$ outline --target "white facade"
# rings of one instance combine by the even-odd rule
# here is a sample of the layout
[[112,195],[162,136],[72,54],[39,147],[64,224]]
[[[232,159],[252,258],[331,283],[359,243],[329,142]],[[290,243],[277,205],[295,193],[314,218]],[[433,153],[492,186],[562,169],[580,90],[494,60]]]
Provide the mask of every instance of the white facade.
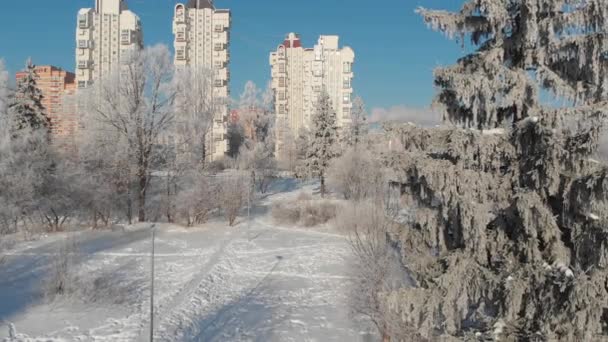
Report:
[[96,80],[109,74],[112,70],[120,65],[121,58],[125,57],[132,51],[143,49],[143,36],[139,17],[127,9],[126,0],[96,0],[95,9],[88,8],[78,11],[76,34],[76,80],[78,88],[86,87]]
[[285,130],[291,130],[291,137],[296,137],[301,129],[309,129],[315,112],[315,107],[319,95],[324,89],[329,94],[332,105],[336,113],[339,127],[347,127],[351,122],[352,97],[353,91],[352,84],[353,74],[352,67],[355,57],[354,51],[349,47],[339,48],[339,36],[321,36],[314,48],[304,48],[301,43],[300,36],[294,33],[290,33],[276,51],[270,54],[272,85],[275,95],[275,104],[277,135],[277,148],[279,152],[284,142]]
[[229,68],[230,57],[229,50],[231,19],[231,14],[229,10],[215,9],[211,0],[191,0],[186,4],[177,4],[175,8],[173,26],[175,54],[174,61],[176,67],[190,67],[198,69],[212,70],[214,77],[214,101],[222,103],[214,119],[212,133],[210,138],[211,146],[209,155],[214,159],[222,158],[228,151],[227,131],[230,75]]

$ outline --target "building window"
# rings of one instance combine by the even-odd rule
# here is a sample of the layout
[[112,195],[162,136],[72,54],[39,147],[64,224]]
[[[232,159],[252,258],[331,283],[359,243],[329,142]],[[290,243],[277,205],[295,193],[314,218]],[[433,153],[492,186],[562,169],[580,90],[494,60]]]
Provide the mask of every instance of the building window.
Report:
[[279,94],[278,99],[282,101],[286,99],[285,92],[282,92],[282,91],[277,94]]
[[345,93],[343,97],[343,103],[346,104],[350,103],[351,99],[351,98],[350,94],[346,93]]
[[79,60],[78,63],[78,68],[81,69],[85,69],[89,67],[89,61],[87,60]]
[[343,67],[344,73],[350,73],[352,70],[352,66],[350,62],[344,62]]
[[79,15],[78,18],[78,24],[79,28],[88,28],[89,26],[88,15]]
[[182,42],[186,41],[186,35],[185,28],[178,28],[177,32],[176,33],[176,39],[178,42]]
[[286,86],[285,77],[280,77],[279,80],[279,87],[284,87]]
[[343,110],[343,116],[345,117],[349,117],[350,115],[350,108],[348,107],[344,107]]
[[284,63],[280,63],[279,66],[279,72],[281,73],[285,73],[286,71],[286,67]]
[[343,88],[346,89],[350,89],[351,87],[351,81],[350,77],[344,77],[343,84]]
[[176,50],[176,59],[179,60],[184,60],[186,59],[186,55],[185,50],[186,49],[180,48]]
[[280,104],[279,107],[278,112],[279,110],[279,114],[284,114],[285,112],[285,106],[284,104]]
[[126,29],[122,29],[124,30],[121,30],[121,44],[126,45],[132,44],[131,43],[131,30]]

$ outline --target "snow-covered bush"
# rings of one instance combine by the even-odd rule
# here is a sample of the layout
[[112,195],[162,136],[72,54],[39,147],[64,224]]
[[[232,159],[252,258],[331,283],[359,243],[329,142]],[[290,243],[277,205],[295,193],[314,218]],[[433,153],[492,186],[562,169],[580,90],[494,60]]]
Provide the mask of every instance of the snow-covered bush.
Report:
[[382,169],[378,167],[379,161],[367,150],[360,147],[358,148],[350,148],[339,158],[333,160],[327,173],[329,187],[341,194],[346,199],[358,200],[381,196],[386,184]]
[[288,201],[275,202],[271,210],[271,215],[277,223],[283,224],[298,225],[306,227],[312,227],[327,223],[336,217],[338,206],[335,202],[328,200],[322,200],[314,199],[309,195],[302,193],[296,198]]
[[409,285],[409,277],[406,269],[402,263],[398,248],[394,247],[389,239],[393,229],[393,221],[387,215],[382,203],[374,200],[350,201],[341,209],[336,218],[336,227],[347,235],[356,259],[356,266],[354,270],[355,285],[349,297],[351,307],[354,313],[368,316],[385,340],[392,336],[399,341],[419,341],[420,337],[413,328],[401,322],[399,314],[389,308],[386,299],[386,294]]
[[240,172],[225,172],[227,173],[217,175],[218,193],[219,194],[218,199],[219,207],[225,216],[230,226],[234,225],[239,214],[243,207],[247,204],[248,198],[252,193],[250,178],[248,175]]
[[180,183],[180,189],[177,194],[176,205],[177,219],[185,224],[189,227],[198,224],[202,224],[206,222],[210,216],[218,207],[217,199],[219,195],[218,190],[218,186],[211,181],[209,176],[195,172],[185,175]]
[[41,283],[44,296],[51,301],[55,299],[55,297],[60,295],[69,296],[79,291],[79,287],[75,267],[78,249],[74,238],[66,237],[65,241],[61,241],[55,250],[53,255],[47,261],[49,267],[46,276]]

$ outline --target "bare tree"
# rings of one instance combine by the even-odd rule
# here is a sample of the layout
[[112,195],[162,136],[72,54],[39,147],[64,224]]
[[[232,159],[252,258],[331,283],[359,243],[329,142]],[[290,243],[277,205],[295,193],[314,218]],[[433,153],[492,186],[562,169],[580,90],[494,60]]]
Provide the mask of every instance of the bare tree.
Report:
[[218,198],[220,197],[218,184],[214,183],[211,177],[196,170],[189,170],[180,177],[179,190],[176,196],[176,207],[177,217],[189,227],[197,224],[201,224],[205,223],[214,211],[219,208]]
[[172,66],[169,51],[166,46],[158,45],[134,54],[110,76],[97,82],[89,94],[88,111],[89,120],[97,121],[97,125],[85,126],[85,130],[89,131],[92,137],[103,135],[113,137],[126,150],[124,162],[129,163],[125,169],[134,171],[137,205],[138,221],[146,221],[146,196],[153,166],[158,161],[159,155],[163,150],[158,148],[160,139],[170,126],[174,117],[173,101],[175,96],[175,88],[171,87]]
[[179,154],[188,154],[193,162],[197,162],[200,170],[204,169],[206,161],[210,158],[209,150],[211,146],[211,132],[216,118],[220,113],[220,109],[225,105],[224,100],[214,95],[214,87],[215,75],[212,70],[200,67],[181,67],[177,69],[173,85],[175,93],[175,110],[176,114],[173,132]]
[[350,125],[343,130],[344,134],[343,141],[345,141],[346,145],[358,147],[365,139],[367,135],[369,130],[367,118],[367,113],[363,99],[357,95],[353,101],[353,106],[351,112],[351,121]]
[[343,155],[338,158],[333,160],[328,170],[328,178],[329,186],[342,194],[345,199],[360,200],[368,198],[375,198],[384,191],[386,183],[382,168],[378,167],[380,160],[374,157],[370,151],[362,147],[356,147],[356,145],[345,151]]
[[348,234],[351,247],[356,258],[355,277],[356,281],[350,297],[352,309],[357,314],[361,314],[368,317],[378,329],[383,341],[398,340],[419,340],[417,335],[400,321],[400,317],[391,311],[386,300],[386,295],[391,292],[410,285],[407,271],[401,262],[398,250],[391,246],[390,236],[393,224],[391,218],[387,214],[380,201],[369,200],[361,202],[357,201],[349,202],[347,206],[342,209],[337,219],[337,224],[339,228]]
[[247,201],[249,195],[251,184],[248,175],[240,172],[232,172],[228,173],[217,175],[219,185],[218,189],[219,193],[219,205],[227,220],[230,226],[234,225],[239,214]]
[[254,143],[251,149],[244,146],[240,149],[238,160],[239,169],[251,171],[252,176],[252,180],[258,188],[261,193],[266,193],[273,180],[277,177],[277,164],[275,159],[274,159],[272,147],[263,142]]

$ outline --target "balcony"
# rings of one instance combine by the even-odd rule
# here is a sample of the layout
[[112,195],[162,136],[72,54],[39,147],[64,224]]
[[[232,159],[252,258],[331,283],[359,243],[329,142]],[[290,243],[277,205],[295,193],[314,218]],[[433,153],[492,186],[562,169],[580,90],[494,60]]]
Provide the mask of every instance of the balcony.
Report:
[[87,49],[91,47],[90,45],[90,41],[86,40],[78,40],[78,48],[83,49]]
[[214,81],[214,86],[219,88],[222,87],[226,86],[226,81],[221,79],[218,79]]
[[176,34],[176,42],[186,42],[186,36],[185,32],[181,31],[178,31]]
[[217,43],[214,46],[214,51],[221,51],[225,50],[226,46],[225,44]]
[[85,29],[89,28],[89,23],[88,16],[86,15],[80,15],[78,18],[78,27],[81,29]]
[[120,40],[122,45],[130,45],[132,42],[132,34],[131,30],[121,30],[121,38]]
[[217,125],[223,125],[223,124],[228,122],[228,116],[226,115],[222,116],[216,117],[215,116],[214,121]]
[[220,33],[225,31],[225,27],[222,25],[215,25],[214,30],[214,32]]
[[88,69],[90,66],[91,65],[89,60],[79,60],[78,63],[78,69]]
[[186,23],[186,21],[184,13],[182,12],[177,14],[174,19],[175,23],[180,24]]
[[176,53],[176,60],[186,60],[186,54],[185,50],[177,50]]

